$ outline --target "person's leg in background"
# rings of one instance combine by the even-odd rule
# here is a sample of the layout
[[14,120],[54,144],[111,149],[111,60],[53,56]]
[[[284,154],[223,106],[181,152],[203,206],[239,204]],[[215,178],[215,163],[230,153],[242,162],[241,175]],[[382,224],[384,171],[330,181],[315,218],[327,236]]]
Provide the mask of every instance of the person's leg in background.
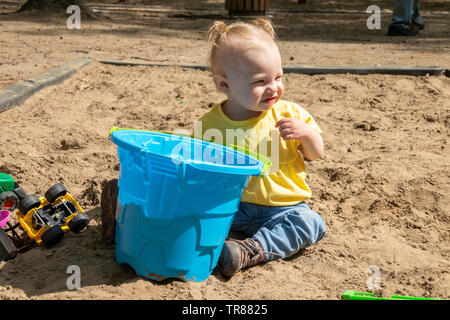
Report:
[[419,11],[419,0],[414,0],[413,14],[412,17],[412,23],[416,24],[419,28],[420,30],[424,29],[425,25],[424,26],[424,21]]
[[387,36],[413,36],[417,34],[420,30],[424,28],[424,23],[422,18],[419,12],[419,0],[395,0],[394,4],[394,8],[391,21],[389,26]]

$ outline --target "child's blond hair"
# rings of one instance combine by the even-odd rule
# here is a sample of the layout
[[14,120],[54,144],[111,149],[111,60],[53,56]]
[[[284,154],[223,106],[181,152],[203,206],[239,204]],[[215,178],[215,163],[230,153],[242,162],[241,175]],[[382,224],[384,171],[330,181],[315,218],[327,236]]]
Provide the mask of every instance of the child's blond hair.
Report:
[[213,74],[219,73],[220,69],[217,62],[218,51],[224,48],[232,50],[231,52],[243,52],[250,49],[266,48],[268,43],[274,44],[274,40],[276,36],[274,29],[270,20],[263,17],[261,17],[249,22],[237,22],[233,23],[228,26],[222,21],[215,21],[208,31],[208,42],[212,45],[208,61],[211,70]]

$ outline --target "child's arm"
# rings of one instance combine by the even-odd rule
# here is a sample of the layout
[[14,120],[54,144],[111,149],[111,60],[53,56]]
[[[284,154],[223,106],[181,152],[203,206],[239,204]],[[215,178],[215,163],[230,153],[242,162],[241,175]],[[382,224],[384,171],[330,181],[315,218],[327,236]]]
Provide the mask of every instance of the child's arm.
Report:
[[309,125],[296,118],[283,118],[276,123],[276,127],[279,128],[280,136],[285,140],[301,140],[301,143],[299,147],[300,152],[307,158],[310,160],[314,160],[322,157],[324,150],[324,146],[322,137]]

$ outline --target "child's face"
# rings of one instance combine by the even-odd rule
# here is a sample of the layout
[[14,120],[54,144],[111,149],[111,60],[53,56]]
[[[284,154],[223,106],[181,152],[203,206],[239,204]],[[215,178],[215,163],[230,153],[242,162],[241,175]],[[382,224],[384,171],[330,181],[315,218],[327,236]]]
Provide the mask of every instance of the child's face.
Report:
[[227,87],[225,92],[228,97],[228,102],[234,107],[241,107],[251,111],[258,112],[267,110],[282,97],[284,90],[282,79],[283,72],[281,64],[281,59],[279,51],[275,44],[268,44],[266,48],[262,49],[252,49],[242,53],[238,53],[227,55],[224,59],[223,70],[225,75]]

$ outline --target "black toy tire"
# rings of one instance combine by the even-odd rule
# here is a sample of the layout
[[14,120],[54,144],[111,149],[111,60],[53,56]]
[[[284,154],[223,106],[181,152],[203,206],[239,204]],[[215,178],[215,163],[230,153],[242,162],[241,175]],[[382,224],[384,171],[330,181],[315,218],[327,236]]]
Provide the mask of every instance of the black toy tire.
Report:
[[84,213],[80,213],[72,218],[67,224],[71,232],[77,233],[84,229],[86,227],[90,220],[88,216]]
[[25,215],[32,209],[35,208],[39,207],[41,204],[41,202],[38,196],[36,195],[27,195],[26,197],[21,200],[18,204],[18,208],[21,213]]
[[45,194],[45,198],[51,203],[55,202],[58,197],[63,196],[67,193],[67,190],[63,184],[59,183],[56,184],[49,188]]
[[[12,212],[18,207],[19,199],[19,198],[14,192],[10,191],[4,191],[0,196],[0,210],[7,210],[11,212]],[[10,207],[4,207],[5,202],[10,199],[14,200],[14,205],[13,205]]]
[[44,246],[48,247],[53,245],[60,241],[64,235],[64,231],[63,230],[60,226],[56,225],[51,227],[42,235],[41,239],[44,245]]

